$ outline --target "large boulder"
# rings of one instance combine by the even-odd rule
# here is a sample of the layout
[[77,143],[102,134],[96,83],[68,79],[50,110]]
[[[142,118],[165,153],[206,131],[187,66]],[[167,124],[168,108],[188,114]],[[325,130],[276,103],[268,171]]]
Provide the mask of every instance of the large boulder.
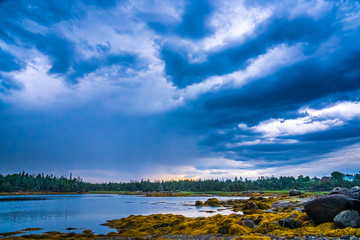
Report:
[[289,192],[289,196],[297,196],[301,195],[301,192],[295,189],[291,189]]
[[339,213],[339,214],[335,216],[334,221],[337,226],[341,228],[351,227],[356,228],[360,226],[360,216],[358,212],[354,210],[346,210]]
[[345,195],[341,194],[334,194],[320,197],[313,200],[309,202],[304,206],[306,214],[317,224],[328,222],[332,222],[335,216],[341,212],[345,210],[353,210],[360,211],[360,201],[349,197]]

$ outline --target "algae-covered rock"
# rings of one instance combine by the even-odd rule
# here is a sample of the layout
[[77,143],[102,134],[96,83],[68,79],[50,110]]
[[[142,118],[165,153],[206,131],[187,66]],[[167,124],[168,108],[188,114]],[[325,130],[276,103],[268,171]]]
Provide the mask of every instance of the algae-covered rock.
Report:
[[255,223],[251,220],[247,219],[245,219],[241,221],[240,224],[241,226],[250,227],[248,228],[253,228],[255,227]]
[[195,206],[200,207],[204,205],[203,202],[198,200],[198,201],[195,202]]
[[319,224],[327,222],[332,222],[335,216],[344,210],[355,210],[360,211],[360,204],[359,200],[356,200],[344,195],[340,194],[335,194],[333,195],[323,196],[313,200],[308,203],[304,206],[306,213],[316,224]]
[[355,228],[360,227],[360,216],[358,212],[354,210],[347,210],[343,211],[334,217],[334,221],[337,226],[341,228],[351,227]]
[[260,209],[264,210],[269,209],[271,208],[271,204],[264,202],[261,201],[257,201],[255,202],[259,209]]
[[216,198],[211,198],[207,200],[206,200],[204,204],[204,205],[212,207],[217,207],[221,206],[220,201]]
[[245,203],[243,206],[243,210],[258,210],[259,208],[255,202],[247,202],[249,203]]
[[284,219],[279,220],[279,224],[283,227],[289,228],[292,229],[298,228],[302,226],[302,223],[294,218],[290,218],[292,217]]

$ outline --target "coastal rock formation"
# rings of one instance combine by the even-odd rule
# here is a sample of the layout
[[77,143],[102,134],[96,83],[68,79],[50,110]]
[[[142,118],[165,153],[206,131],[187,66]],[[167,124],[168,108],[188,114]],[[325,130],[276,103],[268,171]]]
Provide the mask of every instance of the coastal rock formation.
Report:
[[337,194],[341,194],[349,196],[351,195],[351,190],[347,188],[339,187],[337,187],[333,189],[330,193],[330,195]]
[[342,194],[350,197],[355,199],[359,199],[360,201],[360,188],[359,186],[355,186],[350,189],[341,187],[337,187],[333,189],[330,193],[330,195],[337,194]]
[[336,225],[337,226],[341,228],[351,227],[356,228],[360,226],[360,216],[358,212],[354,210],[347,210],[343,211],[334,217],[334,221]]
[[289,196],[297,196],[301,195],[301,192],[296,189],[291,189],[289,192]]
[[360,201],[353,199],[348,196],[341,194],[332,194],[334,195],[323,196],[313,200],[308,203],[304,206],[306,214],[317,224],[328,222],[332,222],[335,216],[341,212],[345,210],[353,210],[360,211]]
[[204,204],[206,206],[215,207],[219,207],[221,206],[220,201],[216,198],[211,198],[207,200],[206,200]]

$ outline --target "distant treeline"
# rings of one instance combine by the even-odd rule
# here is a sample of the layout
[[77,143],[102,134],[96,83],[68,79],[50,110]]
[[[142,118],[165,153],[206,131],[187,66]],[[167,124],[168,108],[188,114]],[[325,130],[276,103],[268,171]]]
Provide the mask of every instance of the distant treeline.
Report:
[[36,174],[30,174],[23,172],[18,174],[0,175],[0,192],[87,192],[88,183],[83,182],[83,180],[79,178],[72,178],[72,175],[68,178],[64,177],[57,177],[52,175]]
[[341,173],[336,171],[331,174],[331,177],[325,177],[321,178],[305,176],[301,175],[297,177],[288,176],[278,177],[260,177],[254,180],[240,178],[219,180],[220,179],[202,180],[181,180],[159,181],[152,181],[146,180],[114,183],[116,182],[102,183],[96,183],[96,184],[84,182],[80,177],[74,178],[70,175],[69,179],[65,177],[57,177],[52,175],[20,173],[16,174],[0,175],[0,192],[77,192],[81,193],[91,191],[123,191],[132,192],[139,191],[143,192],[156,191],[184,191],[199,192],[222,191],[228,191],[232,192],[252,190],[286,190],[294,188],[302,190],[313,191],[326,191],[338,186],[345,187],[350,187],[360,185],[360,174],[351,175]]

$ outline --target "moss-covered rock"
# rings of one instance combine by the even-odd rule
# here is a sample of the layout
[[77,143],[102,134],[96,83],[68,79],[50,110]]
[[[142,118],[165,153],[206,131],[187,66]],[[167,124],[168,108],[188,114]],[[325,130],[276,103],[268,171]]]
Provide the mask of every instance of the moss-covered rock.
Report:
[[205,206],[216,207],[220,207],[221,205],[220,201],[216,198],[211,198],[207,200],[206,200],[204,204]]

